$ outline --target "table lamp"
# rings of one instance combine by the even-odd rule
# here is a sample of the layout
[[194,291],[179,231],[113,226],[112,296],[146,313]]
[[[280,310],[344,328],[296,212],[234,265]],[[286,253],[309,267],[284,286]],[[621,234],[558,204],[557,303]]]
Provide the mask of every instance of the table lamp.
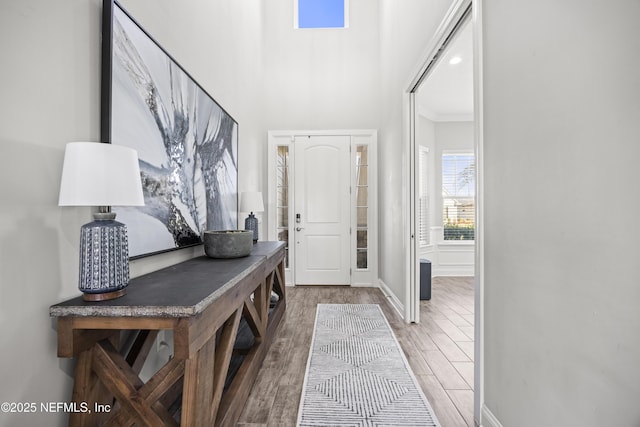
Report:
[[111,206],[140,206],[144,203],[137,152],[131,148],[107,143],[85,142],[71,142],[66,145],[59,197],[59,206],[98,206],[98,212],[94,213],[94,221],[81,226],[80,247],[79,288],[83,293],[83,299],[87,301],[101,301],[120,297],[126,293],[125,289],[129,282],[129,259],[127,230],[125,225],[115,220],[116,214],[111,211]]
[[253,239],[254,243],[258,241],[259,234],[258,229],[258,219],[254,216],[254,212],[264,212],[264,206],[261,192],[241,192],[240,211],[243,212],[250,212],[249,216],[245,220],[245,230],[249,230],[253,231]]

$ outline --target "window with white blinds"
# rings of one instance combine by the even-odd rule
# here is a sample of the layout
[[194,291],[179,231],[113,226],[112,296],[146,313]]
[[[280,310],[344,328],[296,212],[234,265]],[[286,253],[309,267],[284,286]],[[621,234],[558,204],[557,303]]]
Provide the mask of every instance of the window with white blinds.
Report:
[[418,229],[419,243],[422,248],[430,244],[430,230],[429,207],[428,174],[428,155],[429,151],[427,147],[419,146],[418,173]]
[[442,183],[444,240],[474,240],[475,223],[475,159],[473,153],[461,152],[450,153],[444,152],[442,158]]

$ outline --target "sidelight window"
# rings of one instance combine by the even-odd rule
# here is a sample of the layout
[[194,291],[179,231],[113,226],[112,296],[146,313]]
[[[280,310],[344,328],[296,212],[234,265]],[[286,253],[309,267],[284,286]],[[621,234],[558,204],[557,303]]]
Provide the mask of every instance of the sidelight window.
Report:
[[356,145],[356,156],[355,160],[356,174],[356,262],[356,268],[365,270],[368,266],[369,241],[369,190],[368,175],[369,171],[368,154],[368,145]]
[[289,215],[289,146],[277,146],[276,179],[276,228],[278,241],[285,241],[285,268],[289,268],[289,225],[288,221]]

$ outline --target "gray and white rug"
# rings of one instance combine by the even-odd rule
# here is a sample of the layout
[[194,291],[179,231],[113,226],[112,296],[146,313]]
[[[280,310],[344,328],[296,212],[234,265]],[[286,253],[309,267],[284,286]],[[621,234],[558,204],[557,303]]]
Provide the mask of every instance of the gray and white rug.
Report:
[[298,415],[298,426],[440,426],[433,411],[421,390],[393,333],[378,304],[318,304],[315,325]]

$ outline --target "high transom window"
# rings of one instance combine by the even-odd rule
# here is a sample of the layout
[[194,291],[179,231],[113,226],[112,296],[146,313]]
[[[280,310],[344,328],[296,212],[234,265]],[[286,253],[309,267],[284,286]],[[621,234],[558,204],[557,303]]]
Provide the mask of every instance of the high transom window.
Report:
[[294,0],[296,7],[296,28],[346,28],[348,23],[348,0]]

